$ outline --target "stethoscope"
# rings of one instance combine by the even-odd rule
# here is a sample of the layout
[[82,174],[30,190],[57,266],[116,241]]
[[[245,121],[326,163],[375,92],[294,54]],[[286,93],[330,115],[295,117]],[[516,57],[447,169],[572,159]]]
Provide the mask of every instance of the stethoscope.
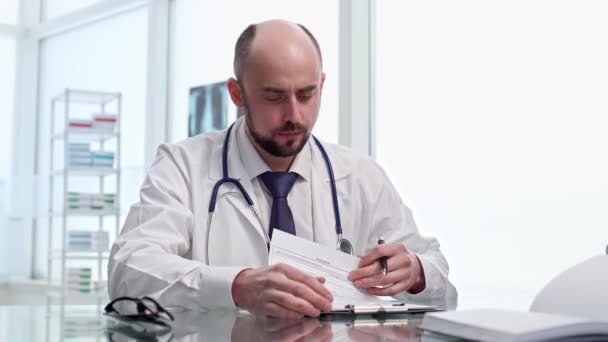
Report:
[[[222,156],[222,178],[214,185],[209,205],[207,225],[206,252],[207,263],[209,263],[209,240],[212,217],[215,209],[219,188],[226,183],[231,183],[236,186],[254,213],[261,227],[264,228],[261,217],[248,193],[242,185],[239,180],[229,177],[228,172],[228,154],[229,140],[234,123],[228,128],[223,145]],[[327,153],[318,139],[311,135],[320,151],[326,164],[329,176],[335,220],[337,238],[336,249],[348,254],[353,254],[354,250],[352,245],[349,240],[343,237],[339,210],[337,193],[333,169]],[[270,239],[265,229],[262,229],[266,242],[268,250],[270,249]]]

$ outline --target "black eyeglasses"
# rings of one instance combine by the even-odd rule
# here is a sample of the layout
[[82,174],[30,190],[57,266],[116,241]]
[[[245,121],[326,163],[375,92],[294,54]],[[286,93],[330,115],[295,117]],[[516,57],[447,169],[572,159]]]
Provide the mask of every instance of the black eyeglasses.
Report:
[[159,319],[165,319],[173,321],[174,317],[155,300],[147,296],[142,298],[122,297],[116,298],[107,305],[104,309],[107,315],[113,313],[125,319],[156,321]]

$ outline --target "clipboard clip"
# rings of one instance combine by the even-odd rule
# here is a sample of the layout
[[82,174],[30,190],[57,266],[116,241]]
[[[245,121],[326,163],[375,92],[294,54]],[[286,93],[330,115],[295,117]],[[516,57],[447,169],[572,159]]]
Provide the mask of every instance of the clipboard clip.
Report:
[[354,314],[375,314],[398,313],[408,313],[408,306],[404,303],[390,303],[382,304],[376,303],[368,304],[350,305],[346,305],[344,308]]

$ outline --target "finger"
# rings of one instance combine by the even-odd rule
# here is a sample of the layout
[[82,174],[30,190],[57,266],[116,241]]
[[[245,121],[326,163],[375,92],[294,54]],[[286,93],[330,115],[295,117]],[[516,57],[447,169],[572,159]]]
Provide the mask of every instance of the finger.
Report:
[[401,292],[407,289],[408,287],[408,283],[404,281],[396,283],[393,284],[393,285],[383,288],[372,287],[367,289],[368,293],[378,296],[392,296]]
[[366,254],[362,256],[359,263],[359,267],[363,267],[368,265],[377,261],[382,257],[389,257],[399,253],[405,253],[408,251],[403,244],[391,243],[389,244],[385,244],[379,245],[375,247]]
[[287,292],[275,289],[266,291],[270,302],[273,302],[287,309],[312,317],[318,317],[321,311],[311,303],[304,298],[302,298],[293,294],[288,291]]
[[286,308],[276,303],[271,302],[267,302],[262,305],[261,312],[256,312],[256,314],[262,314],[268,316],[280,318],[291,319],[300,319],[304,317],[303,314]]
[[303,283],[313,290],[320,296],[324,297],[331,302],[333,300],[333,296],[327,288],[323,284],[325,283],[325,279],[323,277],[323,282],[321,282],[317,279],[301,272],[300,274],[294,274],[293,277],[289,277],[294,281]]
[[319,295],[325,297],[331,301],[333,300],[333,296],[325,286],[318,279],[303,272],[293,267],[281,263],[281,269],[288,278],[299,283],[305,284]]
[[348,279],[353,282],[357,280],[378,275],[382,273],[382,269],[379,262],[376,262],[371,264],[357,269],[353,271],[348,274]]
[[398,270],[390,272],[386,275],[382,274],[376,276],[364,278],[356,281],[353,283],[355,287],[360,288],[368,288],[380,286],[384,286],[396,283],[404,280],[408,275],[408,270],[403,268]]
[[280,263],[272,266],[278,271],[282,273],[290,279],[301,283],[305,283],[321,295],[329,298],[333,300],[333,297],[329,291],[324,287],[322,283],[318,278],[326,279],[322,277],[314,277],[299,270],[289,265],[282,263]]
[[[383,274],[383,271],[380,262],[375,262],[371,264],[353,271],[349,274],[348,279],[354,282],[355,281],[361,279],[378,275]],[[397,270],[403,268],[409,268],[411,264],[411,260],[407,256],[406,254],[397,254],[387,260],[387,269],[390,273],[391,270]]]
[[301,283],[291,280],[287,280],[280,289],[281,290],[309,303],[314,306],[317,310],[322,311],[331,311],[331,301],[329,298],[322,296],[318,293],[313,290],[307,283]]
[[[273,265],[273,271],[276,274],[271,274],[268,280],[268,290],[278,290],[284,294],[277,297],[278,292],[274,291],[269,292],[265,290],[265,293],[271,293],[275,296],[271,299],[261,299],[265,301],[275,301],[280,300],[287,301],[278,303],[290,309],[307,314],[313,317],[317,317],[320,311],[331,311],[331,301],[329,298],[322,296],[313,289],[309,284],[313,284],[324,289],[328,292],[322,284],[315,278],[296,269],[284,264]],[[298,298],[297,302],[291,301],[283,295],[287,293],[294,297]],[[310,305],[309,306],[303,305],[302,301]],[[299,281],[295,281],[291,278],[299,279]],[[298,309],[293,306],[298,304]],[[310,310],[311,305],[315,310]]]

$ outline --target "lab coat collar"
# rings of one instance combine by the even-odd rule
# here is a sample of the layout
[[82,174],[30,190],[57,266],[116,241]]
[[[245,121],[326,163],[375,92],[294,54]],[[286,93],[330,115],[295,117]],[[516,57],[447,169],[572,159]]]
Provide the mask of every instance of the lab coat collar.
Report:
[[[242,182],[244,187],[246,182],[251,185],[251,180],[263,172],[270,170],[257,153],[246,136],[244,132],[245,120],[243,116],[236,121],[230,136],[228,155],[228,161],[229,177],[234,178]],[[326,166],[321,153],[315,142],[311,137],[296,158],[290,170],[296,172],[306,180],[311,180],[313,173],[321,176],[324,182],[329,182],[329,178]],[[222,178],[222,164],[221,159],[224,141],[227,128],[219,135],[220,139],[216,139],[210,162],[215,166],[210,168],[209,179],[217,181]],[[351,168],[349,164],[344,162],[344,158],[334,152],[334,150],[330,144],[321,141],[327,152],[331,161],[336,181],[338,181],[349,176],[351,172]],[[239,145],[237,139],[247,138],[247,140]],[[245,164],[252,162],[249,172]],[[251,186],[244,188],[250,193]],[[252,151],[255,152],[253,156],[249,156]],[[239,148],[245,148],[240,153]],[[241,155],[245,158],[241,160]],[[316,159],[321,162],[315,162]],[[318,172],[314,172],[315,168]]]
[[[246,123],[243,123],[235,133],[237,134],[237,142],[239,147],[240,157],[248,176],[251,181],[263,173],[271,170],[258,153],[251,142],[245,131]],[[298,174],[303,181],[308,181],[310,178],[312,161],[311,160],[310,144],[307,142],[301,151],[296,156],[291,166],[289,171]]]
[[[241,181],[248,178],[244,176],[247,174],[240,159],[238,148],[236,133],[244,122],[244,118],[239,118],[234,124],[229,140],[228,153],[228,177],[232,178]],[[217,137],[214,142],[213,152],[208,156],[209,160],[204,162],[210,163],[214,167],[210,167],[209,178],[214,181],[218,181],[223,177],[222,162],[222,156],[225,137],[228,129],[224,129]]]
[[[334,213],[332,204],[328,205],[331,198],[331,188],[329,182],[328,170],[322,154],[313,139],[309,139],[307,144],[310,154],[310,177],[312,197],[324,200],[313,201],[312,206],[314,241],[331,247],[335,245],[336,238]],[[341,183],[351,175],[351,171],[354,166],[350,157],[347,148],[322,142],[332,163],[339,201],[343,203],[347,197],[348,186]],[[236,121],[229,142],[228,159],[229,177],[239,180],[244,188],[250,196],[254,194],[251,181],[240,157],[235,133],[244,123],[244,117]],[[219,181],[222,177],[222,167],[221,159],[226,130],[216,136],[215,143],[211,156],[205,161],[213,165],[210,169],[209,177],[213,183]],[[253,211],[246,208],[244,199],[240,196],[227,196],[228,201],[240,212],[253,227],[259,227],[255,230],[264,238],[263,232],[260,230],[259,223]],[[235,186],[229,184],[221,187],[217,198],[230,192],[239,192]],[[335,229],[326,229],[331,226]],[[344,149],[343,153],[339,152]]]
[[261,174],[271,170],[261,157],[254,147],[246,133],[245,130],[246,123],[243,117],[243,122],[234,133],[236,136],[236,142],[239,152],[239,157],[247,174],[248,177],[251,181]]
[[[228,177],[233,178],[239,181],[249,196],[253,196],[254,192],[251,180],[247,177],[247,173],[239,156],[239,146],[237,142],[238,131],[244,123],[244,118],[240,118],[235,124],[232,131],[229,139],[228,154]],[[253,210],[247,207],[245,200],[236,186],[232,184],[224,184],[218,190],[217,199],[221,198],[230,193],[238,193],[238,196],[226,196],[226,200],[232,204],[239,213],[249,222],[252,227],[257,227],[256,231],[265,241],[265,237],[263,231],[265,227],[259,227],[260,224]],[[210,168],[209,176],[213,184],[222,178],[222,156],[223,146],[227,130],[223,130],[222,134],[218,135],[211,155],[208,162],[215,166]]]

